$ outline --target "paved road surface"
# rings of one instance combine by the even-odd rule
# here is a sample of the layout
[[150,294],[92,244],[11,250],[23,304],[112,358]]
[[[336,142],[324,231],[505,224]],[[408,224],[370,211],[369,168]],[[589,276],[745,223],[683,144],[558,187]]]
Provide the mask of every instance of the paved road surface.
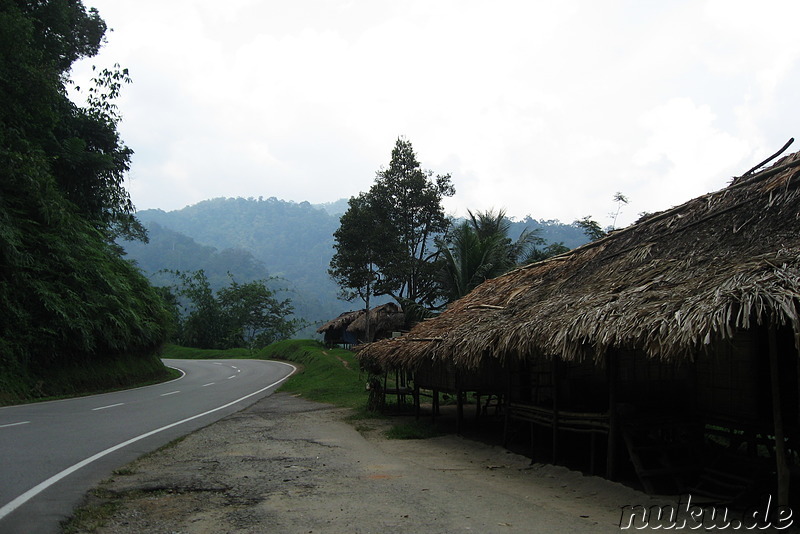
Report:
[[162,384],[108,394],[58,401],[0,408],[0,534],[47,534],[60,532],[59,524],[81,500],[86,491],[111,474],[113,470],[170,441],[237,411],[270,394],[294,369],[289,364],[256,360],[164,360],[166,364],[185,372],[183,378]]

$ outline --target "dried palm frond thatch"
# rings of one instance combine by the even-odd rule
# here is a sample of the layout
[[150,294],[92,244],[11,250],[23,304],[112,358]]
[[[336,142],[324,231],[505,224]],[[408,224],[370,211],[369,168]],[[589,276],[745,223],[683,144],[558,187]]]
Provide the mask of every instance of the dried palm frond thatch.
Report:
[[[405,317],[403,311],[396,303],[387,303],[373,308],[369,312],[370,330],[374,332],[390,332],[394,330],[400,330],[404,327]],[[366,331],[367,318],[367,314],[362,312],[347,328],[348,332],[359,333]]]
[[445,361],[462,368],[476,369],[484,358],[496,358],[501,362],[538,355],[568,360],[601,359],[607,347],[640,348],[650,357],[668,361],[692,358],[711,343],[732,338],[734,330],[768,322],[791,326],[797,340],[800,331],[800,153],[795,153],[758,172],[749,171],[725,188],[645,218],[635,224],[559,256],[521,268],[483,283],[436,318],[419,324],[403,337],[369,344],[358,355],[386,367],[417,368],[422,362]]
[[342,312],[339,316],[325,323],[316,330],[319,333],[347,328],[350,324],[360,316],[364,314],[364,310],[358,310],[354,311]]

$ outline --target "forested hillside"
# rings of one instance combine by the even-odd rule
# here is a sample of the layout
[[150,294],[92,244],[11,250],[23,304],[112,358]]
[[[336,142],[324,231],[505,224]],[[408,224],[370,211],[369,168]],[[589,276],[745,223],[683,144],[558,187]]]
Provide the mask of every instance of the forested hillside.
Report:
[[[218,198],[202,202],[177,211],[145,210],[136,214],[149,231],[150,243],[120,241],[131,259],[135,260],[157,285],[170,285],[170,276],[157,273],[163,269],[190,271],[204,269],[215,290],[225,283],[229,271],[238,281],[245,282],[270,276],[282,279],[272,284],[276,287],[286,287],[295,307],[295,316],[317,324],[352,308],[351,304],[337,299],[337,288],[326,273],[332,253],[332,236],[339,223],[339,218],[306,202],[298,203],[269,199]],[[308,335],[315,329],[310,328],[300,333]]]
[[166,371],[156,355],[167,334],[167,313],[159,296],[137,269],[120,257],[113,238],[142,236],[142,230],[133,215],[133,206],[123,185],[132,152],[120,139],[117,129],[119,118],[114,101],[128,77],[125,69],[99,70],[83,107],[68,100],[66,86],[73,61],[96,55],[107,27],[97,13],[74,1],[26,2],[0,0],[0,189],[0,403],[115,386],[165,375]]
[[[266,199],[216,198],[175,211],[145,210],[136,214],[149,231],[149,243],[120,241],[129,255],[151,278],[156,285],[169,285],[172,281],[171,276],[157,273],[163,269],[190,271],[203,269],[216,290],[226,283],[228,271],[242,282],[276,276],[285,279],[297,316],[317,324],[362,305],[357,302],[350,303],[337,299],[338,289],[327,273],[333,250],[333,234],[339,226],[340,215],[347,207],[347,202],[342,200],[315,206],[305,202],[298,203],[271,198]],[[575,225],[528,219],[512,222],[510,236],[515,240],[525,228],[536,230],[547,243],[560,242],[571,248],[588,241],[582,229]],[[376,299],[377,305],[386,302],[387,297]],[[310,334],[315,328],[309,328],[303,334]]]

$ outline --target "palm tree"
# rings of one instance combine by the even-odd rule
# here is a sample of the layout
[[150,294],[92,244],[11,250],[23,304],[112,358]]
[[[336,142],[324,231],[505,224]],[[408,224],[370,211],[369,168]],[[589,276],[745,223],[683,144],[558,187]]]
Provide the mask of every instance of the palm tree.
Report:
[[533,231],[525,230],[515,242],[507,236],[511,226],[503,209],[497,212],[490,210],[485,212],[468,212],[470,218],[454,228],[446,240],[438,244],[443,264],[440,281],[445,299],[450,302],[463,296],[485,280],[498,276],[512,269],[522,262],[536,246],[542,244],[543,240]]

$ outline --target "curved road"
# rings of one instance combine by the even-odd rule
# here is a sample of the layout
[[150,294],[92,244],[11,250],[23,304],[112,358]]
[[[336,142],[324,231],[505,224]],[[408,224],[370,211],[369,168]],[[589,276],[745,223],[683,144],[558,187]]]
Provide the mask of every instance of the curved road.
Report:
[[147,387],[81,398],[0,408],[0,534],[60,533],[59,523],[80,503],[85,492],[111,474],[116,469],[174,439],[238,411],[268,395],[295,370],[293,366],[279,362],[255,360],[164,360],[166,365],[180,370],[185,374],[177,380]]

